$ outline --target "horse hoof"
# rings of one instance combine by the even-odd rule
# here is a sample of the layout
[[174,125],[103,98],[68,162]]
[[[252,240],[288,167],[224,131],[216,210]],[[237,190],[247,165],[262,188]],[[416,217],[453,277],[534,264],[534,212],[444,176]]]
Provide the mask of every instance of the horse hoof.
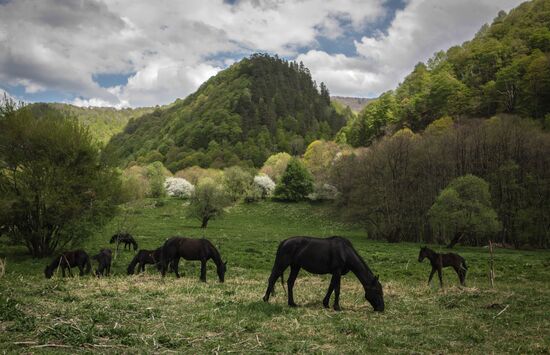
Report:
[[297,304],[293,303],[288,303],[289,306],[294,308],[297,307]]
[[323,301],[323,307],[325,308],[329,308],[329,302],[327,301]]
[[336,305],[332,308],[334,308],[334,311],[341,311],[341,309],[339,305]]
[[264,296],[263,299],[264,302],[268,302],[269,298],[270,297]]

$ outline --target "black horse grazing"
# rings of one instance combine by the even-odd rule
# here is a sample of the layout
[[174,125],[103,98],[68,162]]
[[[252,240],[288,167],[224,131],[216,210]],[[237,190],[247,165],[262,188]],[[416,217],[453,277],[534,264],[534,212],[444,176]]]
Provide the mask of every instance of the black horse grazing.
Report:
[[421,262],[427,257],[430,261],[432,268],[431,272],[429,277],[428,284],[430,284],[434,274],[437,270],[440,282],[440,287],[443,287],[442,276],[442,268],[450,266],[453,267],[459,278],[461,285],[465,285],[465,281],[466,273],[468,268],[464,258],[457,254],[453,253],[441,254],[437,253],[430,249],[426,247],[421,247],[419,254],[418,261]]
[[[160,271],[160,264],[161,252],[162,246],[154,250],[146,250],[142,249],[138,252],[129,265],[127,269],[128,276],[134,274],[135,266],[138,265],[138,272],[145,272],[145,265],[149,264],[156,265]],[[175,268],[173,262],[171,265],[172,272]]]
[[276,258],[268,282],[268,286],[263,299],[266,303],[274,290],[276,280],[283,275],[284,270],[290,265],[291,271],[287,281],[288,291],[288,306],[296,307],[293,297],[293,289],[294,283],[301,268],[311,273],[318,274],[333,274],[327,293],[323,300],[324,307],[328,308],[331,295],[335,291],[334,310],[340,310],[339,301],[341,276],[346,274],[351,270],[361,282],[365,292],[365,298],[373,307],[375,311],[384,311],[384,304],[382,286],[361,257],[355,250],[349,240],[341,237],[320,238],[299,236],[286,239],[280,243],[276,254]]
[[126,232],[122,232],[115,234],[111,237],[110,242],[110,244],[116,243],[118,251],[118,245],[124,243],[124,250],[125,250],[127,246],[129,251],[131,247],[133,244],[134,251],[138,250],[138,245],[136,241],[132,235]]
[[109,276],[110,272],[112,257],[112,251],[109,249],[101,249],[99,254],[93,256],[92,259],[94,259],[98,261],[98,269],[96,269],[96,276],[100,277],[100,276],[104,275],[105,276]]
[[80,272],[80,276],[90,272],[91,268],[90,258],[86,252],[82,250],[71,251],[65,252],[60,255],[55,257],[50,264],[45,268],[44,272],[47,279],[51,278],[55,270],[60,266],[62,271],[62,276],[65,277],[65,271],[68,267],[71,277],[72,276],[71,267],[78,267]]
[[201,261],[201,269],[200,280],[206,283],[206,264],[209,259],[212,259],[216,265],[219,281],[223,283],[226,270],[226,266],[227,262],[223,262],[221,257],[218,251],[210,241],[206,239],[196,239],[180,237],[172,237],[165,242],[161,250],[161,273],[164,278],[169,263],[172,263],[173,270],[178,278],[180,277],[178,270],[179,260],[181,258],[188,260],[196,260]]
[[141,249],[135,256],[132,260],[127,269],[127,274],[130,275],[134,274],[135,266],[138,265],[138,272],[145,272],[145,264],[152,264],[154,265],[160,262],[160,257],[161,249],[160,247],[155,250],[147,250]]

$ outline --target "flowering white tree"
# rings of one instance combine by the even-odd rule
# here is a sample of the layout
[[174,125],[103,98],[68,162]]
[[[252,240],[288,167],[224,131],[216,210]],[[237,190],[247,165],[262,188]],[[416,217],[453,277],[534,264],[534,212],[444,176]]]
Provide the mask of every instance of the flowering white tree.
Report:
[[254,177],[254,186],[260,189],[262,193],[262,198],[264,198],[271,195],[274,190],[276,185],[275,184],[273,180],[267,175],[261,174],[263,175],[258,175]]
[[164,184],[167,194],[172,197],[187,198],[191,197],[195,189],[194,185],[193,185],[184,178],[171,177],[167,177]]

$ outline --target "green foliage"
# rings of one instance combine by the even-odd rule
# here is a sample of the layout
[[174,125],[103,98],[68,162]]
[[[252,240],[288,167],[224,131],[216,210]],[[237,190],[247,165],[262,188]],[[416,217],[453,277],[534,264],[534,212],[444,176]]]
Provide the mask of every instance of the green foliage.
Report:
[[285,171],[281,179],[277,184],[274,193],[275,198],[281,200],[294,202],[304,200],[313,190],[313,178],[309,172],[300,160],[296,158],[292,158],[289,162]]
[[224,170],[224,183],[225,189],[230,199],[234,202],[238,201],[246,195],[252,188],[253,180],[254,176],[248,171],[238,166],[234,166]]
[[[367,149],[357,149],[354,154],[341,156],[333,163],[329,183],[337,188],[340,193],[336,207],[351,219],[364,223],[370,237],[395,241],[418,241],[433,242],[437,239],[429,222],[429,211],[439,194],[455,178],[470,174],[478,176],[489,183],[492,204],[502,225],[495,237],[497,241],[518,246],[528,245],[542,247],[550,246],[550,171],[550,135],[534,120],[503,115],[485,120],[453,120],[449,117],[444,117],[431,123],[423,133],[414,134],[410,129],[402,129],[375,142]],[[472,244],[483,242],[480,234],[465,237]],[[448,227],[444,235],[446,239],[456,237]],[[443,196],[450,204],[454,195],[450,193]]]
[[338,140],[357,147],[369,145],[386,132],[405,126],[417,131],[422,130],[435,120],[443,116],[460,117],[490,117],[499,113],[508,113],[535,118],[543,122],[545,117],[550,111],[550,21],[550,7],[547,0],[534,0],[520,5],[508,14],[501,12],[490,26],[484,26],[472,40],[443,52],[436,53],[426,64],[418,63],[414,69],[394,91],[383,94],[377,102],[384,98],[385,104],[369,105],[355,119],[351,119],[338,135]]
[[269,176],[273,181],[278,182],[284,173],[290,160],[292,159],[292,155],[282,152],[284,153],[277,153],[271,156],[266,160],[264,164],[260,170],[260,173],[264,174]]
[[7,226],[12,239],[26,246],[34,257],[46,256],[67,245],[80,243],[91,235],[96,227],[100,226],[114,215],[116,203],[119,202],[120,180],[116,171],[100,162],[99,151],[88,130],[80,125],[77,120],[54,111],[47,115],[36,117],[30,107],[24,107],[17,110],[1,110],[0,125],[0,205],[4,207],[0,212],[0,225]]
[[330,169],[338,153],[341,153],[340,147],[335,143],[331,141],[317,140],[309,145],[304,155],[303,160],[305,165],[314,177],[316,183],[322,184],[328,180]]
[[106,107],[79,107],[67,104],[55,103],[36,103],[28,106],[35,116],[39,117],[42,116],[62,114],[76,118],[80,124],[88,128],[93,138],[103,144],[107,144],[110,138],[114,135],[122,132],[124,128],[130,119],[136,118],[153,111],[153,108],[133,108],[118,109]]
[[209,178],[205,178],[198,183],[195,187],[195,190],[190,199],[188,210],[188,215],[201,221],[201,228],[206,228],[209,221],[222,215],[225,207],[227,207],[231,204],[231,200],[227,193],[221,185],[215,181]]
[[284,151],[294,154],[302,154],[307,144],[318,138],[330,139],[344,124],[346,119],[331,106],[328,90],[323,84],[319,93],[309,72],[304,66],[278,58],[262,54],[256,54],[233,65],[205,82],[199,89],[184,100],[178,100],[170,106],[158,109],[137,119],[131,119],[123,132],[113,137],[106,149],[106,155],[125,163],[135,160],[145,163],[163,156],[163,163],[173,172],[192,166],[219,168],[242,164],[259,167],[272,153]]
[[162,163],[157,161],[147,166],[147,177],[149,181],[150,189],[149,196],[156,198],[165,197],[166,195],[165,187],[164,185],[166,177],[167,176],[171,175],[164,167]]
[[174,173],[175,177],[180,177],[185,179],[194,185],[198,184],[201,180],[205,178],[209,178],[219,183],[221,183],[223,179],[224,173],[222,170],[216,169],[205,169],[198,166],[193,166],[180,171]]
[[484,180],[473,175],[466,175],[452,180],[449,184],[438,196],[428,213],[432,228],[437,231],[447,241],[451,241],[450,238],[456,238],[453,241],[461,239],[470,243],[477,244],[485,243],[500,230],[501,226],[496,213],[491,205],[489,188],[489,184]]

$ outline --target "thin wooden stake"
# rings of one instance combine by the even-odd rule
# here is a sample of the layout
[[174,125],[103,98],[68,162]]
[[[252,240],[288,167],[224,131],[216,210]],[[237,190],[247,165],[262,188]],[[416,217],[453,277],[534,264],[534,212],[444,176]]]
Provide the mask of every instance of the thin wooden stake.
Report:
[[489,240],[489,251],[490,255],[489,264],[489,278],[491,287],[494,287],[494,279],[495,275],[494,268],[494,261],[493,244],[491,240]]

